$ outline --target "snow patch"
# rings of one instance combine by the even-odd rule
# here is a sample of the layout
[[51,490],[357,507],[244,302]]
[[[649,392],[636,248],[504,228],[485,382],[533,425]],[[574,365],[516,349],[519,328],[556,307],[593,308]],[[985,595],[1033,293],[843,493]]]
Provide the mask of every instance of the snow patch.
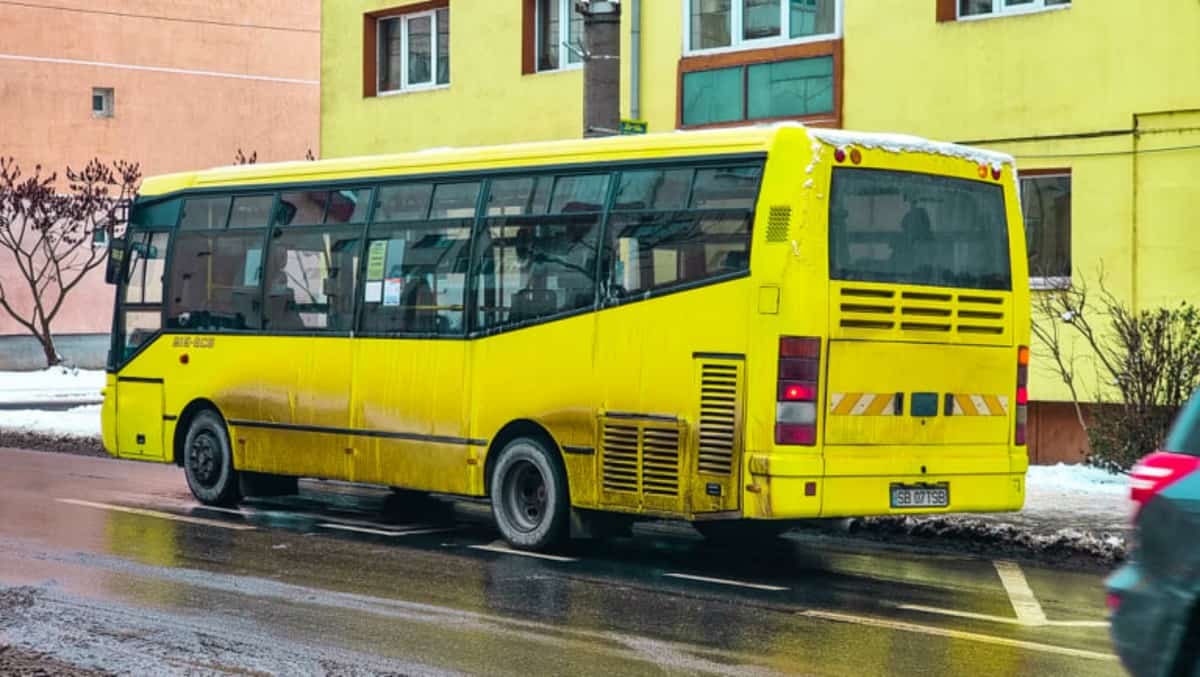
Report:
[[101,435],[101,405],[90,405],[61,411],[25,410],[0,411],[0,429],[59,436],[80,437],[97,437]]
[[101,370],[83,370],[60,367],[54,367],[37,371],[0,371],[0,402],[34,402],[85,399],[98,400],[105,385],[105,372]]
[[879,149],[894,153],[927,153],[959,158],[1000,169],[1005,164],[1015,167],[1015,161],[1010,155],[993,151],[950,143],[933,141],[915,136],[895,134],[854,132],[819,128],[809,128],[808,132],[811,137],[836,148],[854,145],[870,149]]

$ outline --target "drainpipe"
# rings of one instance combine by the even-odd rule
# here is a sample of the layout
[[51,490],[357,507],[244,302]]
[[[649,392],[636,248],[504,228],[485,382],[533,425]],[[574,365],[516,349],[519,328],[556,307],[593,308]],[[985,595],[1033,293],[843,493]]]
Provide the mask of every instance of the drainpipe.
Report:
[[630,55],[631,65],[630,85],[631,89],[630,94],[631,118],[635,120],[641,120],[640,86],[641,52],[641,0],[631,0],[631,51]]
[[585,138],[618,134],[620,119],[620,1],[594,0],[587,2],[580,0],[575,6],[584,18],[585,49],[584,66],[584,117],[583,132]]

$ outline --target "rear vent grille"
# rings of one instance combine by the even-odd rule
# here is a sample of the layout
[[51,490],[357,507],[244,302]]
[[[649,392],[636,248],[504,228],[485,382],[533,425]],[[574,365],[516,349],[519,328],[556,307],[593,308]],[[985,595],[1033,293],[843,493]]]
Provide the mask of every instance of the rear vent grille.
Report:
[[1005,298],[977,293],[958,294],[947,292],[914,292],[871,287],[844,287],[839,290],[838,306],[839,312],[838,324],[842,329],[918,333],[922,335],[938,334],[983,335],[1001,336],[1007,331]]
[[706,363],[701,366],[701,381],[698,459],[698,470],[703,473],[727,475],[732,473],[737,440],[739,388],[739,366],[731,363]]
[[767,242],[786,242],[789,238],[789,234],[791,218],[791,206],[772,206],[769,210],[769,214],[767,232]]
[[633,421],[602,419],[602,484],[605,491],[675,497],[679,494],[681,448],[681,430],[678,424],[649,421]]

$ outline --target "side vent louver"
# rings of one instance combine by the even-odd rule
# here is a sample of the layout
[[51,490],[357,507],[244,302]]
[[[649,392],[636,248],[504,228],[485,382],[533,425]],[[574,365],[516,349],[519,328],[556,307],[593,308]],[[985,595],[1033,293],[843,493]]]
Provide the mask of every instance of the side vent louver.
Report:
[[601,418],[601,431],[602,481],[605,492],[623,492],[636,495],[665,496],[674,497],[679,495],[681,444],[682,435],[679,423]]
[[767,242],[784,242],[788,240],[789,236],[791,217],[791,206],[772,206],[769,210],[767,233]]
[[728,475],[732,473],[738,438],[738,410],[740,383],[739,365],[732,363],[714,363],[703,363],[701,371],[700,414],[698,429],[698,470],[702,473]]

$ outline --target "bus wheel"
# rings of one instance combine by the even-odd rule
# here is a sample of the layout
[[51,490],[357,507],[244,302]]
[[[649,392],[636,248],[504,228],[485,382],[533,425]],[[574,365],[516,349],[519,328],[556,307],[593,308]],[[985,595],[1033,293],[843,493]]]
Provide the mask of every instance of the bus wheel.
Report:
[[233,467],[231,449],[227,430],[222,419],[213,411],[207,410],[199,413],[191,420],[184,443],[183,464],[188,485],[194,496],[202,503],[212,505],[228,505],[236,503],[239,498],[239,486],[238,473]]
[[546,549],[561,539],[569,527],[569,503],[566,478],[561,466],[541,442],[530,438],[518,438],[507,444],[500,453],[492,474],[490,489],[493,513],[501,533],[510,544],[523,549],[538,550]]

